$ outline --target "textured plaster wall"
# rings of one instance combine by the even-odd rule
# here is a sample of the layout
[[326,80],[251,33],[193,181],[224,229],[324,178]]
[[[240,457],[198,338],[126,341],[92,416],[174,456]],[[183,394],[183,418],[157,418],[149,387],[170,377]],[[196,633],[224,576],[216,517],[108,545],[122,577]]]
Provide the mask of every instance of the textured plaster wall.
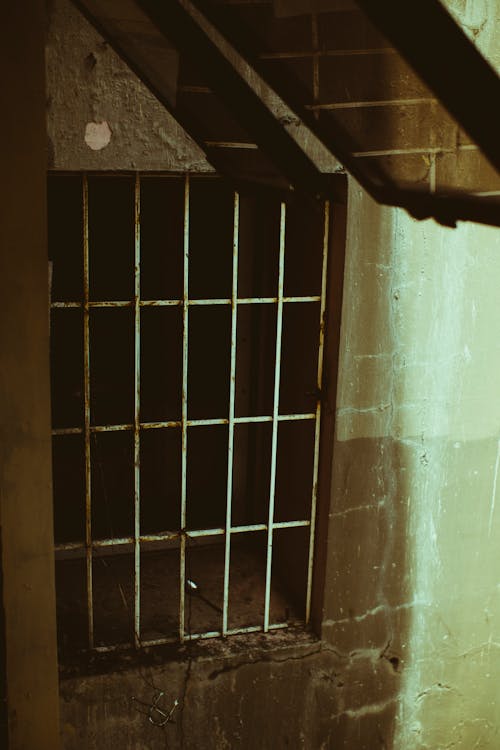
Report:
[[[385,637],[401,680],[399,696],[388,697],[394,708],[395,734],[390,747],[401,749],[499,748],[498,687],[500,676],[500,481],[500,400],[498,391],[500,306],[500,233],[495,229],[469,224],[446,230],[432,222],[416,223],[400,210],[377,207],[353,183],[350,196],[338,410],[332,526],[333,551],[328,579],[342,586],[325,622],[324,633],[337,642],[347,637],[352,648],[353,624],[369,648]],[[373,711],[388,710],[382,704]]]
[[[163,170],[204,172],[213,171],[199,148],[127,66],[68,0],[52,0],[48,4],[48,33],[46,49],[47,87],[48,167],[57,170]],[[101,134],[108,137],[98,142]]]

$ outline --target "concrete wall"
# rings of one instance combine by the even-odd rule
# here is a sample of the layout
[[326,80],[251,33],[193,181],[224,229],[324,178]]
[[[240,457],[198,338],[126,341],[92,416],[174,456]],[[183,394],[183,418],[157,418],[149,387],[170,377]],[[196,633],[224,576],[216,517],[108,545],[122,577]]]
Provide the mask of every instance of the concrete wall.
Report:
[[[331,532],[334,542],[327,579],[338,593],[323,628],[334,642],[347,638],[351,649],[361,639],[369,645],[383,636],[400,677],[393,748],[497,748],[499,743],[498,684],[500,665],[500,589],[498,585],[500,421],[500,402],[498,397],[499,337],[500,233],[495,229],[465,224],[454,230],[440,228],[434,222],[416,223],[399,210],[379,208],[353,184],[350,197],[337,423],[337,442],[334,455],[334,490]],[[359,632],[353,640],[352,623]]]
[[[95,750],[111,746],[130,750],[162,750],[166,747],[214,750],[238,748],[257,750],[352,748],[358,750],[370,750],[392,746],[386,740],[391,731],[391,715],[374,716],[365,706],[366,687],[379,694],[390,688],[394,673],[390,663],[380,659],[370,676],[362,658],[343,656],[327,644],[311,641],[310,634],[289,634],[230,638],[227,643],[220,641],[200,643],[180,660],[160,656],[145,661],[140,668],[121,670],[86,678],[68,678],[61,685],[62,733],[64,750]],[[176,698],[180,704],[173,714],[174,722],[162,729],[149,722],[148,708],[159,690],[166,692],[158,704],[168,713]]]
[[199,148],[127,66],[68,0],[52,0],[48,5],[48,33],[46,50],[48,137],[48,167],[57,170],[163,170],[204,172],[214,171]]

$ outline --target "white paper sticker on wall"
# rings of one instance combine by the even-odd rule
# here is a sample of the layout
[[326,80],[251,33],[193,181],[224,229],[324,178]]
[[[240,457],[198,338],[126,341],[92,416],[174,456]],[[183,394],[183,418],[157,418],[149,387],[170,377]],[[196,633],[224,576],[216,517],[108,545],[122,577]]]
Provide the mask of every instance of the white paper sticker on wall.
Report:
[[112,132],[106,120],[101,122],[88,122],[85,129],[85,142],[88,147],[93,150],[96,151],[103,149],[110,143]]

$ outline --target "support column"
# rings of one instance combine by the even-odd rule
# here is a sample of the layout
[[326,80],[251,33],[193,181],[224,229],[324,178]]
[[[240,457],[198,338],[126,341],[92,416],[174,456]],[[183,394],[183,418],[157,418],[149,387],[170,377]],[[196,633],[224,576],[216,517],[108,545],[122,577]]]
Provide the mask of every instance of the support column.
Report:
[[0,56],[0,139],[2,154],[2,172],[0,208],[0,482],[0,526],[2,554],[4,638],[3,650],[6,668],[8,750],[57,750],[59,743],[51,471],[47,248],[46,243],[46,145],[44,57],[45,3],[41,0],[28,0],[22,3],[5,3],[2,8]]

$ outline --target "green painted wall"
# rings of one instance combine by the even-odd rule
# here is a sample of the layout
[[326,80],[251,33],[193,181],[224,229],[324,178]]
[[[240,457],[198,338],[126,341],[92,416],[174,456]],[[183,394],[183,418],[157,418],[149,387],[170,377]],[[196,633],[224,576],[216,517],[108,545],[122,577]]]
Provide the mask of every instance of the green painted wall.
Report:
[[395,713],[393,747],[401,750],[459,748],[499,748],[500,736],[498,705],[500,669],[500,396],[500,233],[495,229],[465,223],[454,230],[442,228],[432,221],[417,223],[400,210],[377,207],[355,184],[351,185],[337,425],[336,473],[330,534],[340,552],[332,554],[330,576],[343,588],[325,621],[325,629],[336,641],[357,622],[365,646],[379,645],[384,637],[400,676],[400,692],[372,711],[385,710],[391,702]]

